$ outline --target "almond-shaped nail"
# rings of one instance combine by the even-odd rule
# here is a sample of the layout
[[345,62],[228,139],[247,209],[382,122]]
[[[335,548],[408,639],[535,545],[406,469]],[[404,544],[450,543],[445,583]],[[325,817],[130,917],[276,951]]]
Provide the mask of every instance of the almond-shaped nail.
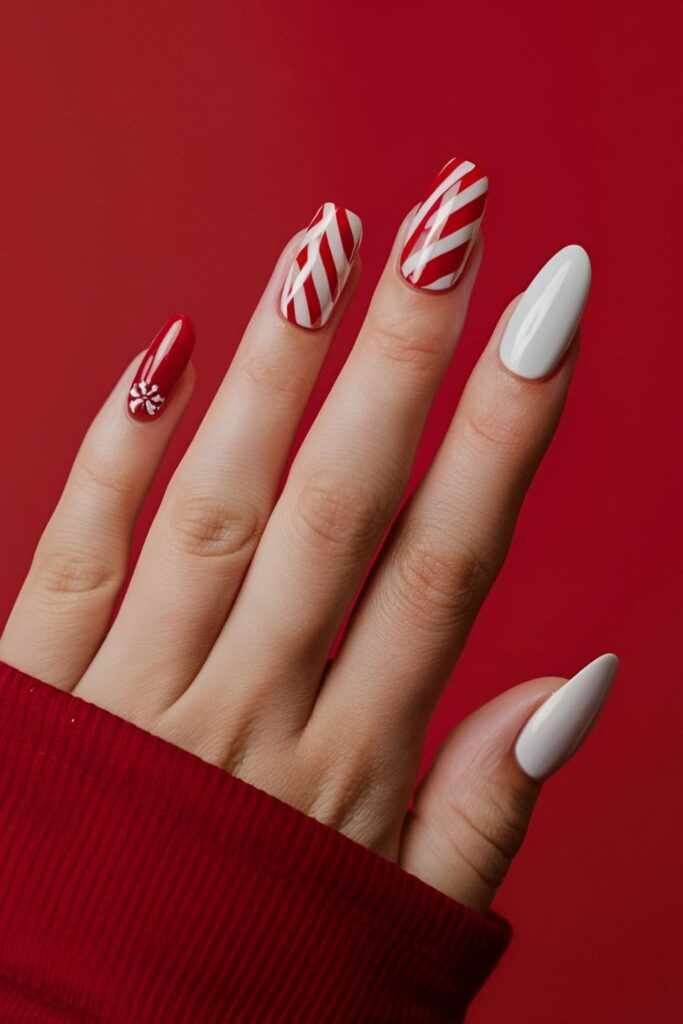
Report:
[[499,355],[504,365],[515,374],[528,379],[543,378],[554,371],[572,340],[588,296],[591,280],[591,264],[586,252],[580,245],[569,245],[558,252],[544,265],[527,288],[513,312],[500,342]]
[[573,755],[587,735],[604,706],[619,666],[617,655],[607,653],[595,659],[553,693],[528,720],[517,739],[514,752],[517,762],[525,773],[534,779],[541,781],[551,775]]
[[194,329],[191,320],[182,313],[173,317],[160,329],[147,350],[139,366],[127,396],[127,405],[130,415],[138,421],[147,421],[158,418],[164,410],[175,386],[187,365],[194,345]]
[[411,221],[400,259],[400,267],[403,277],[415,286],[432,291],[441,291],[453,287],[463,270],[483,216],[488,188],[488,179],[474,163],[461,159],[452,159],[440,171]]
[[361,241],[362,225],[360,218],[350,211],[333,203],[325,203],[318,211],[305,232],[298,252],[290,269],[282,292],[280,306],[282,315],[291,322],[307,329],[318,329],[328,321],[340,296],[349,275],[352,263]]

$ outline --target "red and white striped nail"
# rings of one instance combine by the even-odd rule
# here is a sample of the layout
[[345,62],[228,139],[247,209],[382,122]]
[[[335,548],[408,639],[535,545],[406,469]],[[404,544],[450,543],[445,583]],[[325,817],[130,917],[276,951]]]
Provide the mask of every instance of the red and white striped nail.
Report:
[[147,350],[139,366],[127,396],[128,411],[133,418],[144,421],[158,418],[164,410],[168,399],[189,361],[194,343],[194,330],[191,320],[182,314],[173,317],[160,329]]
[[400,267],[403,277],[415,286],[434,291],[440,291],[453,287],[463,270],[483,215],[488,187],[488,179],[478,167],[466,160],[452,159],[442,169],[433,183],[428,195],[419,207],[409,227],[406,241],[401,254]]
[[360,244],[362,233],[362,224],[359,217],[350,211],[331,203],[325,203],[318,211],[305,232],[300,248],[287,276],[281,298],[281,311],[284,317],[296,325],[309,329],[318,329],[328,321],[349,275],[352,262]]

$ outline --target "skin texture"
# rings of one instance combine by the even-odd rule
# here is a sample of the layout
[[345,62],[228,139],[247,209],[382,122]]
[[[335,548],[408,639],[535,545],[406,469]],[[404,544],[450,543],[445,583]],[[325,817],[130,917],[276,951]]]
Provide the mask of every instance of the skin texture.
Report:
[[[278,485],[304,408],[361,270],[357,256],[341,301],[326,326],[312,333],[284,320],[277,309],[283,281],[302,235],[286,247],[207,415],[171,480],[114,621],[112,611],[128,568],[131,532],[157,466],[192,393],[193,371],[189,364],[160,419],[136,423],[126,413],[126,394],[142,352],[131,362],[88,431],[0,641],[0,657],[18,668],[114,712],[247,780],[398,863],[440,890],[476,909],[487,909],[525,833],[540,785],[523,774],[511,752],[524,721],[563,680],[539,679],[507,692],[459,725],[448,738],[407,813],[430,716],[506,554],[522,500],[558,422],[578,351],[576,337],[551,377],[527,381],[507,370],[498,357],[499,340],[514,307],[508,307],[472,374],[446,437],[425,479],[397,517],[426,415],[457,343],[483,252],[480,236],[454,289],[436,295],[407,284],[397,268],[407,220],[398,235],[354,348],[298,453],[279,497]],[[329,648],[392,521],[393,525],[359,599],[337,657],[328,664]]]

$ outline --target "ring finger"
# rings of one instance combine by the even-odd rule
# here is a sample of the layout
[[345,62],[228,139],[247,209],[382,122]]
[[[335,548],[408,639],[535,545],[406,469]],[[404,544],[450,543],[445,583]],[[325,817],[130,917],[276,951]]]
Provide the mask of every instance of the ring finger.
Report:
[[356,215],[326,202],[307,229],[288,245],[254,314],[224,380],[191,445],[172,478],[147,537],[120,611],[100,651],[77,688],[78,694],[114,711],[135,709],[142,722],[162,711],[189,685],[202,664],[235,598],[268,516],[298,423],[345,305],[359,273],[355,259],[362,228]]

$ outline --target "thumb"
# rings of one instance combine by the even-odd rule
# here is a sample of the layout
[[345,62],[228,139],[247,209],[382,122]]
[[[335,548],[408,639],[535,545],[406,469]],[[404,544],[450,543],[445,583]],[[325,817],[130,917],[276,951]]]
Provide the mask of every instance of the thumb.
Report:
[[524,838],[542,782],[573,755],[596,720],[606,700],[619,664],[615,654],[605,654],[590,663],[568,681],[550,677],[536,679],[505,692],[460,723],[447,738],[419,789],[404,822],[399,862],[406,870],[472,909],[486,912]]

